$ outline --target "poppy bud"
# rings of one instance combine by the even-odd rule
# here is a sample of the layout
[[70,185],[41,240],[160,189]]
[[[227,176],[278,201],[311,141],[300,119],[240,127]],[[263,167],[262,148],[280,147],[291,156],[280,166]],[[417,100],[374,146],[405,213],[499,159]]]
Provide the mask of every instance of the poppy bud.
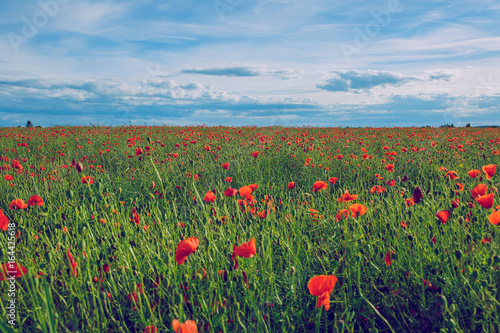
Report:
[[83,171],[84,168],[82,163],[81,162],[77,162],[76,164],[76,168],[79,173]]
[[423,198],[423,194],[421,189],[418,185],[417,187],[415,187],[413,194],[413,198],[415,203],[419,203],[422,198]]

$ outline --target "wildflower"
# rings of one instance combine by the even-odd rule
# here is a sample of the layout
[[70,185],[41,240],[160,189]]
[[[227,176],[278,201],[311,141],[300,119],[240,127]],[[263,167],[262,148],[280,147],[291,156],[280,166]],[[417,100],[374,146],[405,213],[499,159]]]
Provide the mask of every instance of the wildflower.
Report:
[[312,296],[318,296],[316,308],[324,306],[326,311],[328,311],[330,307],[330,295],[333,290],[336,283],[338,279],[333,275],[319,275],[321,276],[316,276],[310,279],[308,283],[308,289]]
[[72,270],[72,272],[75,277],[77,277],[77,271],[76,266],[77,268],[77,264],[76,262],[71,254],[69,249],[67,249],[67,254],[66,252],[67,258],[68,260]]
[[476,169],[472,169],[474,170],[471,170],[467,172],[470,177],[473,178],[477,178],[477,176],[481,174],[481,171]]
[[376,185],[371,188],[370,193],[384,193],[386,190],[386,188],[378,185]]
[[255,158],[257,158],[259,155],[259,151],[254,151],[256,152],[252,152],[251,155],[252,156]]
[[387,252],[385,259],[385,261],[386,265],[390,266],[392,262],[392,254],[395,254],[395,252],[391,250],[392,251]]
[[189,238],[184,240],[179,243],[176,250],[175,256],[177,264],[178,265],[183,264],[186,260],[188,255],[195,252],[198,247],[199,243],[199,241],[197,237],[191,237]]
[[223,169],[228,170],[230,165],[229,163],[223,163],[222,166]]
[[292,181],[292,182],[289,183],[287,187],[289,189],[294,189],[296,184],[296,183]]
[[497,211],[489,215],[488,219],[491,224],[495,225],[499,225],[500,221],[500,210]]
[[256,249],[255,238],[253,238],[248,242],[243,244],[237,247],[235,243],[233,250],[233,252],[231,257],[231,261],[232,260],[236,261],[235,262],[234,270],[238,268],[238,264],[237,257],[252,258],[256,253]]
[[256,184],[250,184],[249,186],[252,190],[252,192],[256,191],[256,190],[259,186]]
[[[350,214],[349,215],[350,210],[346,209],[341,209],[338,214],[335,215],[335,221],[338,222],[342,219],[345,218],[347,219],[348,218]],[[352,216],[355,216],[353,212],[351,211]]]
[[40,196],[36,195],[34,195],[29,198],[28,203],[29,206],[42,206],[44,205],[44,201],[43,200]]
[[442,210],[444,211],[439,211],[436,215],[437,218],[444,224],[446,223],[449,217],[450,213],[448,210]]
[[337,199],[339,203],[340,202],[347,202],[356,200],[358,197],[358,195],[353,195],[349,194],[348,190],[346,190],[343,196]]
[[22,277],[27,274],[28,270],[23,266],[17,263],[8,262],[0,266],[0,281],[6,280],[7,278],[12,277],[17,278]]
[[2,209],[0,209],[0,229],[4,231],[7,231],[8,229],[9,220],[8,220],[7,216],[5,216]]
[[9,205],[9,209],[11,209],[11,210],[15,208],[20,209],[25,209],[29,206],[23,201],[25,200],[19,199],[15,199],[14,201],[13,199]]
[[413,206],[415,203],[413,198],[408,198],[405,200],[406,206],[406,207]]
[[253,192],[251,187],[249,186],[244,186],[239,189],[240,196],[241,195],[243,197],[249,196]]
[[206,193],[204,199],[207,203],[214,202],[216,198],[216,197],[212,191],[210,191]]
[[83,178],[82,176],[81,183],[84,184],[88,184],[86,183],[90,184],[90,185],[94,183],[93,179],[89,176],[84,176]]
[[486,178],[488,179],[492,178],[495,174],[496,169],[497,165],[495,164],[491,164],[482,167],[482,171],[486,174]]
[[328,186],[327,183],[326,183],[322,181],[316,181],[313,185],[313,190],[314,192],[319,191],[323,189],[327,189]]
[[179,320],[175,319],[172,322],[172,326],[173,330],[177,333],[198,333],[196,322],[192,320],[188,320],[186,321],[182,324],[180,324]]
[[492,207],[493,207],[494,201],[494,193],[489,193],[491,194],[483,195],[475,199],[482,207],[488,209]]
[[335,184],[337,182],[338,178],[339,177],[331,177],[330,179],[329,177],[329,182],[333,184]]
[[484,184],[479,184],[470,191],[472,198],[477,198],[486,194],[487,190],[487,186]]
[[144,330],[143,333],[154,333],[158,332],[158,328],[156,326],[152,325],[149,325],[151,326],[147,326]]
[[358,203],[354,203],[356,204],[352,204],[349,208],[352,212],[355,217],[361,216],[365,214],[366,214],[367,210],[366,206],[363,205]]
[[231,188],[226,189],[223,193],[225,195],[223,196],[231,197],[235,197],[238,192],[238,190]]

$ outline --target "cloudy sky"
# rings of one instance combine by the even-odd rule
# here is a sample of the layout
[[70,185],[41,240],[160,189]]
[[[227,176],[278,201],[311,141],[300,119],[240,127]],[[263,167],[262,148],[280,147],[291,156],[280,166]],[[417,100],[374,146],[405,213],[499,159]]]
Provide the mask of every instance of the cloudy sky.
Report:
[[36,125],[136,124],[205,125],[366,126],[437,126],[447,123],[458,125],[500,125],[500,4],[496,1],[463,1],[392,0],[376,1],[298,0],[145,0],[141,1],[43,0],[1,0],[0,5],[0,126],[24,126],[29,119]]

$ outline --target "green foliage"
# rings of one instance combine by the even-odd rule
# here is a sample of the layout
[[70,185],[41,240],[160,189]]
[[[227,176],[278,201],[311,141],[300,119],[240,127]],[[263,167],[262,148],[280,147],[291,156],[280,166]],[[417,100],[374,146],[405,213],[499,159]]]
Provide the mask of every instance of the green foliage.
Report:
[[[28,274],[16,280],[16,332],[140,332],[152,324],[161,332],[171,331],[172,319],[196,321],[199,332],[357,332],[361,331],[432,332],[441,330],[495,332],[500,324],[499,229],[487,221],[491,210],[483,208],[470,197],[470,190],[482,181],[497,196],[498,174],[490,180],[468,177],[467,171],[498,162],[500,130],[471,128],[432,128],[360,129],[344,128],[111,127],[1,128],[0,141],[2,164],[0,184],[0,207],[19,233],[16,243],[16,261],[28,269]],[[309,293],[308,282],[313,276],[333,274],[339,279],[330,296],[330,310],[315,308],[317,298]],[[346,190],[359,196],[355,202],[366,206],[367,214],[337,220],[336,215],[354,203],[337,201]],[[200,246],[179,266],[174,257],[180,240],[197,236]],[[250,184],[259,185],[252,195],[256,201],[245,210],[242,196],[226,197],[222,193],[229,187],[237,189]],[[234,270],[233,247],[247,242],[255,237],[257,252],[252,258],[238,257],[239,267]],[[16,198],[27,201],[34,194],[42,197],[45,205],[11,210],[8,205]],[[417,185],[422,189],[423,201],[410,207],[407,203]],[[445,224],[439,221],[435,214],[443,209],[453,211]],[[311,189],[316,181],[326,181],[328,189],[315,192]],[[212,204],[203,200],[208,191],[214,191],[217,199]],[[10,285],[0,280],[0,293],[5,299]],[[459,179],[451,180],[445,175],[450,169],[459,173]],[[77,273],[75,277],[66,251],[74,257]],[[9,262],[7,250],[2,248],[0,264]],[[8,234],[0,230],[1,244],[7,244]],[[20,173],[11,166],[16,159],[23,167]],[[386,188],[381,194],[370,190],[376,185]],[[1,302],[0,315],[6,319],[5,302]],[[451,200],[459,199],[459,207],[451,209]],[[0,330],[9,332],[10,325],[0,323]],[[84,176],[91,177],[93,183],[81,183]],[[290,181],[297,183],[294,189],[286,189]],[[220,165],[229,162],[227,171]],[[259,151],[257,159],[249,154]]]

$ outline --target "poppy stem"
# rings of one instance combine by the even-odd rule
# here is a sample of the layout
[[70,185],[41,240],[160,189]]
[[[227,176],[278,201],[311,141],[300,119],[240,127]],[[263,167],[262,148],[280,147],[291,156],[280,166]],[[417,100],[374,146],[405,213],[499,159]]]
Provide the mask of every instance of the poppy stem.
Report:
[[357,281],[359,293],[360,295],[367,303],[380,318],[381,318],[391,331],[392,333],[396,333],[392,327],[389,323],[376,308],[363,294],[361,288],[360,278],[361,260],[359,260],[358,264],[358,268]]

